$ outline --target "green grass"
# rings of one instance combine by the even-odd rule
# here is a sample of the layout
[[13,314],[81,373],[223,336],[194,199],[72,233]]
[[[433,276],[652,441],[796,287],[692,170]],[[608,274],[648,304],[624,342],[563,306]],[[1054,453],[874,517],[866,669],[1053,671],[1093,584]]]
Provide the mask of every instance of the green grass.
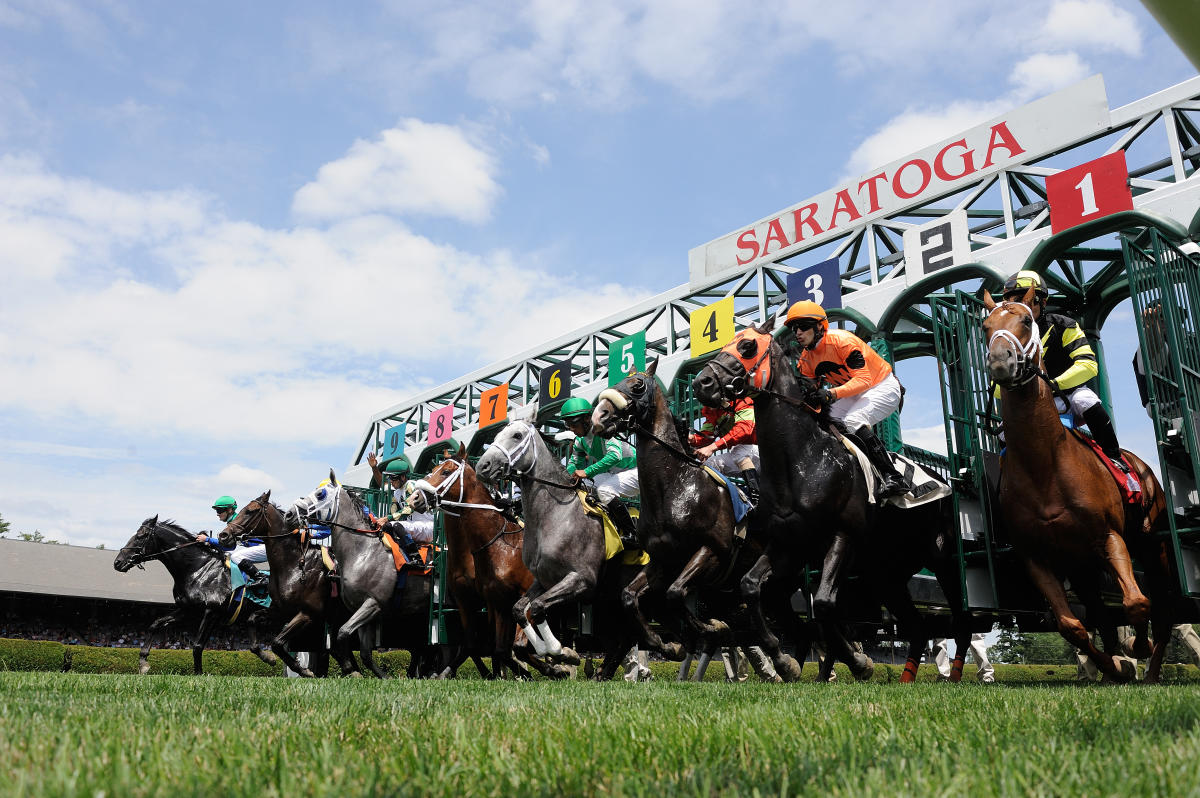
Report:
[[452,796],[651,795],[915,794],[922,796],[994,795],[1197,795],[1200,754],[1200,684],[1145,686],[862,684],[678,684],[660,680],[647,684],[432,682],[345,680],[309,681],[227,676],[190,677],[0,672],[0,795],[387,795],[428,794]]

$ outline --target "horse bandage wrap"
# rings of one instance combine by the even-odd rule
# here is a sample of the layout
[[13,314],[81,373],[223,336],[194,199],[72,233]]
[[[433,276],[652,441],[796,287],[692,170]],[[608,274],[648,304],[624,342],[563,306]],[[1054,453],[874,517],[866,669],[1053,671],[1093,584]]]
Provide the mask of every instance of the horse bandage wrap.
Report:
[[629,564],[644,565],[649,563],[649,556],[646,552],[636,549],[629,550],[625,549],[616,527],[600,505],[593,501],[584,490],[577,491],[580,502],[587,514],[599,518],[602,524],[605,543],[605,561],[609,560],[624,552],[623,564]]

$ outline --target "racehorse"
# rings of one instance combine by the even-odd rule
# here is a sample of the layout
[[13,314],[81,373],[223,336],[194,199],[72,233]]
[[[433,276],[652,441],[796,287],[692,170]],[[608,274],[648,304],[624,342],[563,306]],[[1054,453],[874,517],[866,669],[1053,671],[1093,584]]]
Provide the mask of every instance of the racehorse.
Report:
[[[665,595],[668,608],[685,623],[687,630],[705,647],[714,647],[730,635],[729,623],[716,617],[704,622],[689,606],[689,597],[700,588],[720,585],[732,576],[740,577],[759,555],[760,547],[743,546],[744,541],[736,537],[733,506],[728,489],[717,484],[684,446],[664,394],[655,376],[657,359],[644,372],[636,372],[599,394],[592,415],[593,432],[607,438],[625,430],[636,433],[636,451],[641,497],[638,527],[641,544],[651,559],[623,591],[622,600],[627,612],[636,620],[645,643],[671,659],[682,659],[685,653],[680,642],[665,642],[649,625],[639,602],[643,595]],[[711,613],[716,602],[704,602]]]
[[407,573],[407,584],[397,593],[398,573],[393,555],[382,541],[382,533],[371,525],[366,506],[340,484],[331,468],[328,483],[296,502],[297,512],[308,522],[328,526],[331,530],[331,548],[340,578],[340,596],[352,615],[342,624],[337,636],[340,643],[346,643],[354,633],[358,634],[360,659],[377,678],[387,678],[387,674],[376,662],[373,656],[376,626],[385,619],[392,621],[392,631],[399,636],[399,647],[407,648],[413,654],[408,675],[417,675],[420,664],[426,660],[431,650],[427,642],[427,628],[432,579]]
[[[270,490],[247,505],[217,536],[224,546],[240,539],[255,538],[263,540],[270,569],[269,585],[273,611],[290,619],[271,643],[271,649],[290,668],[304,677],[314,677],[313,671],[299,664],[290,652],[291,642],[316,623],[322,631],[325,622],[335,629],[348,615],[342,603],[330,593],[332,585],[322,561],[320,549],[309,545],[295,525],[287,523],[279,508],[270,502]],[[339,643],[332,648],[343,674],[362,676],[347,646]]]
[[[192,649],[195,675],[202,674],[202,653],[216,623],[229,617],[232,588],[231,577],[222,552],[205,543],[198,543],[195,535],[170,520],[160,522],[157,515],[144,521],[114,559],[114,569],[123,573],[150,560],[159,559],[174,579],[173,592],[176,608],[150,625],[139,656],[139,673],[149,673],[148,656],[154,642],[162,636],[168,627],[181,623],[202,611],[202,616],[193,640]],[[264,618],[264,610],[244,598],[246,615],[239,613],[239,619],[248,625],[251,637],[251,650],[266,663],[274,664],[279,660],[258,639],[259,624]]]
[[772,585],[777,617],[795,621],[796,615],[782,603],[795,590],[806,563],[822,562],[819,586],[811,604],[822,631],[830,654],[817,678],[825,681],[835,658],[846,663],[857,679],[869,678],[874,665],[866,655],[852,651],[837,619],[837,595],[853,564],[863,583],[889,608],[909,642],[902,682],[913,682],[929,634],[908,590],[908,580],[924,566],[932,569],[953,611],[952,631],[958,650],[950,679],[958,682],[970,640],[970,615],[962,611],[963,599],[956,562],[949,503],[945,498],[907,509],[869,503],[867,478],[856,459],[817,411],[816,384],[800,377],[786,360],[784,350],[771,334],[774,318],[761,325],[744,329],[694,377],[693,394],[708,407],[721,407],[742,396],[753,395],[761,462],[759,520],[765,526],[766,550],[741,581],[742,591],[778,673],[786,679],[798,678],[801,666],[783,653],[763,614],[762,589],[768,578],[784,579],[786,589]]
[[[1105,570],[1115,577],[1127,618],[1135,629],[1134,656],[1150,658],[1144,680],[1157,682],[1170,634],[1169,575],[1164,548],[1155,534],[1166,527],[1166,499],[1154,473],[1141,459],[1126,451],[1125,457],[1142,483],[1141,506],[1126,507],[1115,480],[1093,451],[1062,425],[1048,378],[1042,368],[1040,335],[1030,307],[1034,290],[1030,288],[1020,302],[996,302],[985,292],[983,329],[987,340],[987,367],[991,380],[999,387],[1006,448],[999,493],[1004,525],[1014,549],[1023,558],[1030,577],[1050,605],[1062,637],[1085,652],[1098,668],[1114,681],[1128,681],[1134,674],[1122,670],[1111,655],[1118,646],[1113,622],[1099,622],[1106,652],[1102,653],[1093,644],[1086,628],[1070,609],[1062,581],[1066,576],[1092,617],[1104,617],[1099,584]],[[1153,602],[1142,593],[1132,569],[1130,550],[1138,555]],[[1149,620],[1153,619],[1154,643],[1147,641]]]
[[593,602],[596,624],[608,626],[603,637],[606,643],[604,664],[594,677],[601,682],[613,677],[623,655],[634,645],[636,637],[624,624],[614,623],[621,615],[619,593],[633,576],[633,567],[621,565],[617,557],[606,565],[604,534],[601,519],[586,513],[574,483],[532,424],[526,421],[511,421],[499,434],[475,466],[477,475],[491,484],[510,477],[519,481],[526,525],[521,558],[533,575],[533,582],[513,607],[513,616],[539,655],[564,658],[569,663],[578,665],[578,655],[563,646],[549,627],[548,612],[571,601]]
[[[431,508],[440,508],[444,522],[448,563],[447,579],[462,622],[464,643],[453,654],[442,676],[451,678],[467,656],[470,644],[478,629],[478,610],[486,607],[486,619],[491,631],[492,676],[499,678],[507,666],[516,676],[528,676],[528,670],[521,662],[528,663],[544,675],[560,679],[571,674],[566,668],[545,663],[534,657],[532,647],[523,634],[519,634],[512,613],[513,606],[534,580],[521,558],[524,535],[524,526],[505,515],[466,459],[466,447],[461,445],[457,454],[441,463],[425,477],[414,482],[413,506],[419,513]],[[489,669],[475,656],[476,666],[483,675]]]

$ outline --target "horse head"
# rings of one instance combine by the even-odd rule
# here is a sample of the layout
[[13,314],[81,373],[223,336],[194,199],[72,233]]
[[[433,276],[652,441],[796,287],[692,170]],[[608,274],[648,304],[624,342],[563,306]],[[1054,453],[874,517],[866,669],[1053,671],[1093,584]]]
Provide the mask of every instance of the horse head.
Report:
[[298,500],[295,505],[299,514],[308,522],[323,525],[327,525],[336,518],[339,510],[342,491],[331,470],[330,475],[332,480],[324,481],[309,495]]
[[470,467],[466,462],[467,451],[465,445],[460,444],[460,450],[453,456],[443,461],[426,476],[411,483],[414,489],[408,501],[417,513],[430,512],[453,491],[455,495],[451,499],[459,502],[464,501],[467,491],[466,481]]
[[777,345],[772,335],[774,317],[763,324],[743,329],[697,373],[692,382],[693,394],[703,404],[710,407],[722,407],[755,391],[769,388],[773,380],[772,346]]
[[154,531],[158,524],[158,514],[143,521],[135,533],[120,550],[114,560],[114,569],[122,574],[126,572],[136,565],[140,567],[146,556],[157,550],[157,537]]
[[658,360],[654,359],[645,372],[633,372],[616,385],[602,391],[597,398],[591,419],[594,434],[609,438],[618,432],[635,427],[652,428],[656,413],[660,387],[655,376]]
[[539,434],[531,422],[518,420],[509,423],[497,436],[475,466],[476,475],[485,482],[493,484],[504,479],[523,475],[533,470],[537,460],[537,446],[534,440]]
[[998,304],[986,292],[983,301],[988,314],[983,321],[983,328],[987,341],[987,367],[990,378],[1004,389],[1011,389],[1024,385],[1036,377],[1041,369],[1041,338],[1030,304],[1034,296],[1034,288],[1030,287],[1020,301],[1004,301]]
[[272,506],[269,504],[270,492],[269,490],[246,505],[237,516],[233,519],[218,533],[217,537],[222,546],[228,547],[245,538],[264,535],[268,528],[268,519],[266,513],[267,508]]

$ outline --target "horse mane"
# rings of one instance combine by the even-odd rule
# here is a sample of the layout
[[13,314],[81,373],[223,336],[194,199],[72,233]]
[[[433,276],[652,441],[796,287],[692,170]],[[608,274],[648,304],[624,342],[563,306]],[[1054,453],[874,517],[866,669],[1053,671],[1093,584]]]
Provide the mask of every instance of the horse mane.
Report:
[[157,521],[156,526],[160,527],[164,527],[170,530],[170,531],[190,536],[193,533],[191,533],[175,521],[171,519],[166,519]]

